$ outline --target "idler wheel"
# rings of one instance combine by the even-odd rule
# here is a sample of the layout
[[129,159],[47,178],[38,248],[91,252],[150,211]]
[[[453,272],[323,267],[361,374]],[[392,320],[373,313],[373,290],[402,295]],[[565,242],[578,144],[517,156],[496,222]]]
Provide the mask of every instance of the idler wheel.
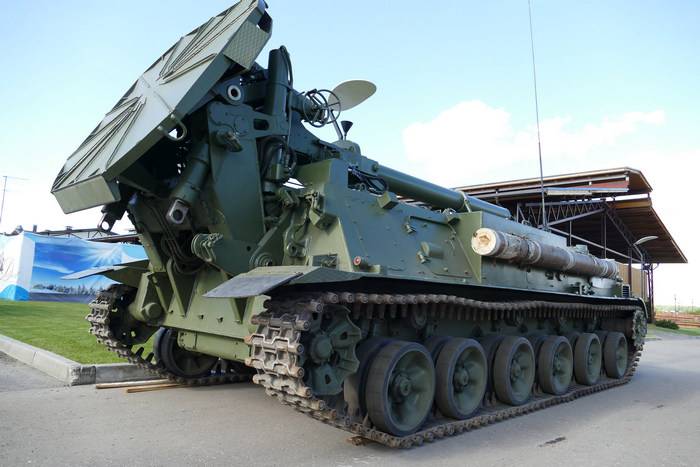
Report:
[[612,378],[619,379],[624,375],[627,368],[628,358],[628,350],[627,341],[624,335],[618,332],[609,332],[604,341],[603,349],[604,365],[607,375]]
[[366,392],[366,403],[369,416],[372,422],[381,430],[396,436],[406,436],[418,430],[426,420],[432,408],[435,392],[435,371],[432,359],[425,347],[416,343],[401,341],[394,341],[381,349],[373,360],[369,370]]
[[485,393],[488,374],[488,368],[485,354],[483,348],[475,339],[452,338],[446,343],[439,354],[436,366],[436,392],[435,401],[440,411],[446,416],[457,419],[466,419],[480,406]]
[[529,399],[535,378],[535,358],[532,346],[526,338],[515,336],[507,336],[502,341],[497,350],[493,370],[493,381],[496,394],[500,400],[511,405],[522,405]]
[[179,346],[177,342],[177,330],[170,328],[161,328],[156,334],[154,342],[154,353],[158,361],[162,362],[167,370],[176,375],[185,378],[196,378],[206,376],[210,374],[212,369],[218,360],[218,357],[202,354],[184,349]]
[[573,351],[568,339],[562,336],[548,336],[542,343],[538,356],[538,380],[542,390],[550,394],[559,395],[564,394],[567,390],[572,380],[574,363],[573,360]]
[[600,376],[602,361],[602,350],[600,341],[597,335],[592,333],[582,333],[576,340],[574,351],[574,371],[577,382],[586,385],[592,385],[596,383]]

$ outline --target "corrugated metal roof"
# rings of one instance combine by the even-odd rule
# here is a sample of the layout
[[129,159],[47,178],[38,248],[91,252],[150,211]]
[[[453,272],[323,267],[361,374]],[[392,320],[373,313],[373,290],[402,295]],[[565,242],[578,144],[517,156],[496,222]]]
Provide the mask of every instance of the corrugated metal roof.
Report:
[[[621,190],[628,195],[646,194],[651,193],[652,187],[640,170],[626,167],[611,169],[582,172],[544,177],[544,184],[545,188],[555,187],[560,188],[586,188],[602,193],[621,194]],[[528,178],[515,180],[465,186],[454,188],[486,200],[518,198],[516,199],[540,198],[540,178]]]

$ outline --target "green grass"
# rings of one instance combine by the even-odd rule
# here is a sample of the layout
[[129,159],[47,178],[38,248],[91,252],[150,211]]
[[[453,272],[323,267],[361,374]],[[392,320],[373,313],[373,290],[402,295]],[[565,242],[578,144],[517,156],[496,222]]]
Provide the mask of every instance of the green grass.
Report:
[[107,351],[102,345],[97,343],[94,336],[89,333],[89,323],[83,319],[89,312],[86,304],[58,302],[17,302],[0,300],[0,333],[31,345],[48,350],[80,363],[112,363],[124,361],[112,353]]
[[682,326],[677,330],[670,329],[666,328],[662,328],[652,324],[648,325],[648,329],[656,334],[656,330],[663,333],[664,332],[694,336],[700,336],[700,328],[682,327]]
[[654,322],[657,327],[662,328],[675,330],[679,330],[679,325],[673,321],[672,321],[668,319],[656,319]]

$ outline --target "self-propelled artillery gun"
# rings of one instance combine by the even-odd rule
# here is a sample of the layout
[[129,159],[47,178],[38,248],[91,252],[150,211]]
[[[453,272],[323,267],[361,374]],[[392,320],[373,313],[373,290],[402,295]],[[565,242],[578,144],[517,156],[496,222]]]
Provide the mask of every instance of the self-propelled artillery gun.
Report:
[[[74,153],[57,176],[52,191],[66,214],[102,205],[101,229],[109,230],[126,213],[148,255],[147,260],[77,273],[74,277],[103,273],[117,282],[90,303],[91,332],[111,351],[164,377],[197,385],[251,379],[280,401],[329,424],[391,446],[407,447],[570,400],[624,383],[632,376],[646,332],[646,310],[619,278],[616,262],[591,256],[584,247],[569,247],[563,237],[514,221],[506,209],[397,171],[361,153],[360,146],[346,138],[351,125],[337,116],[362,102],[376,90],[369,81],[350,80],[331,90],[295,90],[290,55],[284,47],[270,50],[266,68],[256,61],[273,29],[264,1],[243,0],[180,39],[139,78]],[[329,124],[336,130],[338,141],[324,142],[310,130]],[[153,338],[153,350],[143,348]]]

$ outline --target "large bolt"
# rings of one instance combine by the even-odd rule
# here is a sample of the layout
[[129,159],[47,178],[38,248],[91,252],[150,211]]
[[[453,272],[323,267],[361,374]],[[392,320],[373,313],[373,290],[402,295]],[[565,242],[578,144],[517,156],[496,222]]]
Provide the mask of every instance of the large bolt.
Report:
[[223,129],[216,132],[215,137],[217,142],[222,146],[226,147],[231,150],[237,152],[242,150],[242,146],[238,137],[237,133],[231,130],[223,130]]
[[520,378],[522,373],[522,369],[518,362],[514,359],[511,364],[511,373],[510,377],[511,381],[514,381]]
[[141,313],[143,317],[148,321],[153,320],[159,317],[163,313],[163,309],[159,303],[153,302],[149,302],[142,308]]
[[469,373],[467,369],[463,367],[458,367],[455,371],[453,378],[453,385],[455,390],[460,391],[464,388],[469,384],[470,377]]
[[392,392],[396,400],[400,401],[404,399],[411,393],[412,389],[412,384],[410,379],[405,375],[401,373],[397,375],[394,379],[392,386]]
[[557,354],[554,359],[553,366],[555,373],[560,373],[562,368],[560,357]]
[[313,340],[311,352],[312,352],[312,357],[318,362],[324,362],[328,360],[332,354],[333,348],[331,341],[327,336],[323,335],[319,335]]

